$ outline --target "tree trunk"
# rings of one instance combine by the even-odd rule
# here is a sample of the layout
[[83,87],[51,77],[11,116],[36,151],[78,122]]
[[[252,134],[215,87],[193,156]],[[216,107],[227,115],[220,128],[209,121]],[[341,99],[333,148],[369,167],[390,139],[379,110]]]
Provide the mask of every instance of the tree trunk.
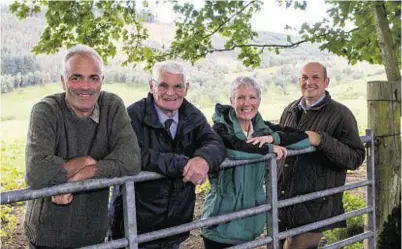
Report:
[[401,201],[401,144],[400,127],[401,105],[401,76],[399,66],[396,55],[395,49],[399,49],[399,44],[395,45],[391,35],[384,2],[380,1],[373,1],[371,4],[375,20],[377,37],[388,81],[378,82],[368,82],[367,96],[368,106],[368,127],[373,130],[376,141],[374,158],[375,162],[375,179],[376,215],[377,241],[383,229],[384,223],[394,207],[398,205]]
[[401,76],[396,55],[395,49],[400,49],[400,44],[395,45],[391,35],[389,27],[389,23],[385,9],[384,2],[380,1],[371,1],[376,27],[377,39],[381,50],[382,60],[386,73],[388,81],[393,82],[401,82]]
[[401,199],[401,150],[400,127],[401,101],[401,82],[375,81],[370,81],[367,86],[368,118],[368,127],[373,130],[376,141],[374,158],[375,168],[375,185],[377,238],[383,228],[383,224],[394,207],[400,203]]

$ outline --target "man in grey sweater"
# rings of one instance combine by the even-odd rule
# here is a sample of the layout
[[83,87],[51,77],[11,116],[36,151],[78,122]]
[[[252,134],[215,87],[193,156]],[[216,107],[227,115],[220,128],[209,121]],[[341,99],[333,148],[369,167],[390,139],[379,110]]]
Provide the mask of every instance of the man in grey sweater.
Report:
[[[64,70],[61,80],[65,92],[48,96],[35,104],[32,110],[28,132],[26,151],[26,181],[29,187],[36,189],[68,182],[79,181],[94,178],[109,178],[135,174],[139,172],[141,165],[140,149],[123,102],[117,95],[101,91],[103,79],[103,61],[96,51],[84,45],[77,45],[68,51],[63,61]],[[107,211],[109,188],[99,190],[85,191],[33,200],[28,202],[24,226],[26,234],[30,241],[30,248],[73,248],[86,246],[103,242],[108,228]]]

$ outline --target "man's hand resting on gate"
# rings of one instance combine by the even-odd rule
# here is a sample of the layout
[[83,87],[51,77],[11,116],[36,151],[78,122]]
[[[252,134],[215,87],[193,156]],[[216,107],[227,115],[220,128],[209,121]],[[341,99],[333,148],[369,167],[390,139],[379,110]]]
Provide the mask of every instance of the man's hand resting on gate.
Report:
[[194,185],[198,185],[202,184],[206,181],[208,176],[209,166],[207,162],[204,158],[197,156],[195,157],[190,159],[185,166],[183,172],[183,182],[187,182],[189,181],[193,183]]
[[[70,160],[65,163],[64,167],[67,171],[67,177],[69,182],[76,181],[84,180],[94,175],[97,161],[89,156],[85,156],[76,158]],[[73,199],[73,194],[67,194],[52,196],[52,202],[61,205],[65,205],[71,203]]]

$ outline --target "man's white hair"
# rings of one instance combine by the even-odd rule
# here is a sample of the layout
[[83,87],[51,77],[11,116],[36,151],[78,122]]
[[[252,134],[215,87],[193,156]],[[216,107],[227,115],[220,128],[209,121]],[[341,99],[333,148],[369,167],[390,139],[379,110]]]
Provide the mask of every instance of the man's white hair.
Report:
[[188,82],[187,81],[188,73],[185,67],[180,62],[169,60],[161,62],[155,63],[153,67],[152,68],[152,82],[159,82],[159,79],[161,72],[166,72],[172,74],[182,74],[183,84]]
[[68,50],[63,59],[62,64],[62,70],[61,74],[65,77],[66,77],[66,65],[68,60],[72,57],[76,55],[88,55],[92,57],[98,61],[102,75],[103,75],[104,68],[104,64],[103,60],[96,50],[86,45],[81,44],[77,44],[79,45],[74,46],[69,49]]

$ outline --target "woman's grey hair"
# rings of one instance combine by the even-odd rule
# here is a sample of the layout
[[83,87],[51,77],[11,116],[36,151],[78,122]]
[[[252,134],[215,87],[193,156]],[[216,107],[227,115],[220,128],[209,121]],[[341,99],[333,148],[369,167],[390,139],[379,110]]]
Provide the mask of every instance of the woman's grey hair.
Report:
[[180,63],[176,61],[168,60],[167,61],[159,62],[155,64],[152,68],[152,82],[159,82],[159,77],[161,72],[166,72],[172,74],[181,74],[183,79],[183,84],[188,82],[187,81],[187,75],[188,73],[185,67]]
[[76,55],[87,55],[91,56],[97,60],[98,60],[102,75],[103,75],[104,64],[103,60],[96,50],[86,45],[81,44],[77,44],[79,45],[74,46],[69,49],[68,50],[63,59],[62,64],[62,74],[65,78],[66,76],[66,64],[68,60],[72,57]]
[[261,88],[259,83],[255,78],[247,76],[239,76],[232,82],[231,87],[230,94],[230,98],[232,101],[235,97],[237,89],[244,86],[251,87],[255,89],[259,100],[260,98],[261,100]]

